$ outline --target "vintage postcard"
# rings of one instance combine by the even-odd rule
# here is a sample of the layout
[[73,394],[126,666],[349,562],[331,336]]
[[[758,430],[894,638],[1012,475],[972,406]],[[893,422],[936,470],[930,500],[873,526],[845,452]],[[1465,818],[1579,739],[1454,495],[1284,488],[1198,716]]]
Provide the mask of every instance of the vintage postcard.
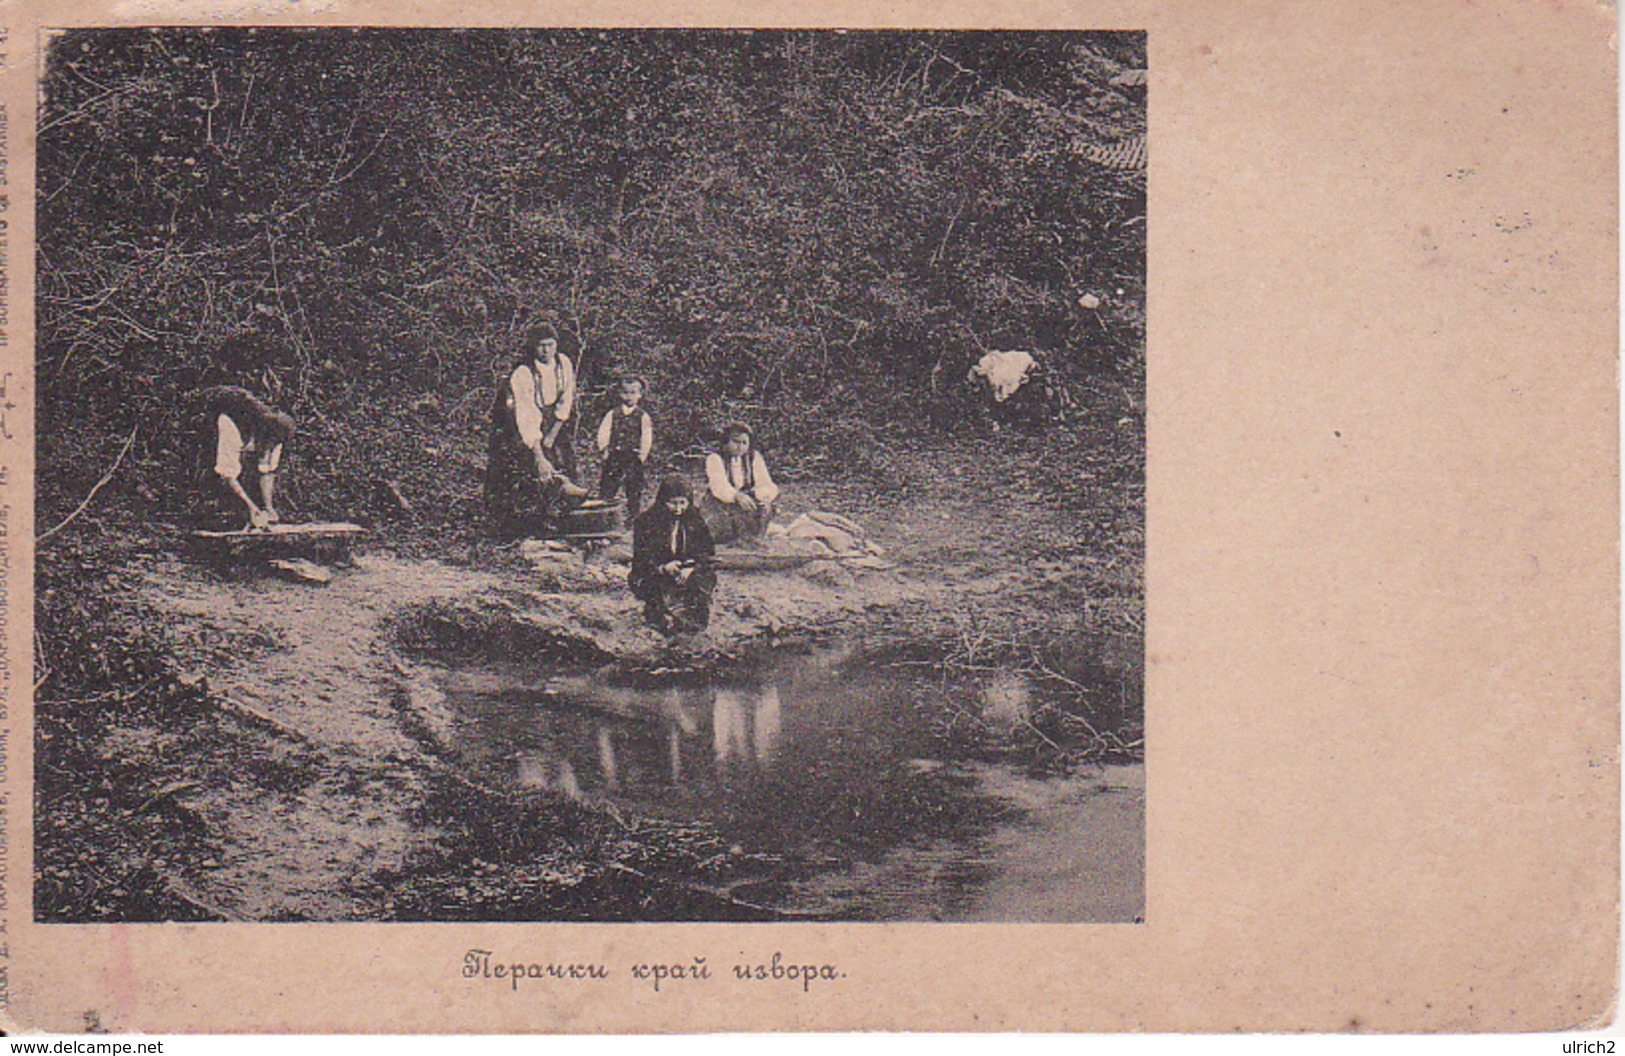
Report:
[[0,5],[0,761],[0,1007],[14,1032],[670,1032],[834,1030],[1489,1031],[1592,1028],[1613,1018],[1618,948],[1617,160],[1614,11],[1596,4],[694,5],[150,2]]

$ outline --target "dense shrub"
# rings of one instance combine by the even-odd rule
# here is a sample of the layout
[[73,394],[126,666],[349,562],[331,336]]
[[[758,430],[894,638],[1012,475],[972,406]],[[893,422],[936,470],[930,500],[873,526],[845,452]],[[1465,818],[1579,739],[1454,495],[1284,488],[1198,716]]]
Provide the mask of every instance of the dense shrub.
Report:
[[[1143,386],[1145,168],[1102,159],[1145,132],[1144,97],[1112,80],[1145,62],[1142,34],[636,31],[370,31],[262,29],[66,30],[49,47],[39,130],[39,520],[51,526],[79,501],[134,431],[132,454],[103,501],[147,501],[185,487],[183,393],[205,383],[236,381],[267,394],[302,422],[293,509],[362,517],[383,474],[446,518],[465,518],[476,502],[484,420],[493,386],[524,327],[540,315],[558,322],[587,391],[604,394],[617,371],[643,372],[668,453],[726,417],[747,416],[777,449],[860,469],[886,437],[927,427],[962,428],[964,415],[936,413],[958,398],[965,369],[986,347],[1042,348],[1058,387],[1104,371]],[[587,400],[581,444],[607,400]]]

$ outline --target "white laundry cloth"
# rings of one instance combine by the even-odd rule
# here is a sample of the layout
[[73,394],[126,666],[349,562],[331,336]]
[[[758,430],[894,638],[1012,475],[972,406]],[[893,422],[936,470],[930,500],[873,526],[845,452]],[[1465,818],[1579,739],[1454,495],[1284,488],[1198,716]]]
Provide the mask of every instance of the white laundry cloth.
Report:
[[1025,382],[1036,361],[1029,352],[1017,350],[988,352],[981,358],[973,369],[973,373],[986,379],[996,402],[1003,402],[1010,398]]

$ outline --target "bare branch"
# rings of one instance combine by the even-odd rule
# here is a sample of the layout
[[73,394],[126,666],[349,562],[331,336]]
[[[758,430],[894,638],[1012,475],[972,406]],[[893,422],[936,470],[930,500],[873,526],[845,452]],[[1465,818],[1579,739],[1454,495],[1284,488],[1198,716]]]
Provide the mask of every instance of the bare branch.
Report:
[[62,521],[36,538],[37,547],[64,528],[86,509],[99,491],[104,486],[111,480],[135,441],[139,428],[139,423],[131,432],[111,467],[91,489],[83,501]]

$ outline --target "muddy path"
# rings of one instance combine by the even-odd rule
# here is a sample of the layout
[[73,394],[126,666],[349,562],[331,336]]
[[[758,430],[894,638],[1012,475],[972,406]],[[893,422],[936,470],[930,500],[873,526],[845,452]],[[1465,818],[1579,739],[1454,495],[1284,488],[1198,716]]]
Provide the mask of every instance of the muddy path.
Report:
[[[799,505],[850,512],[886,550],[888,568],[822,561],[786,572],[724,573],[706,637],[676,648],[645,627],[625,583],[625,553],[613,547],[581,555],[521,543],[466,564],[395,552],[380,537],[320,587],[157,547],[124,557],[108,575],[121,619],[159,637],[168,665],[87,724],[41,727],[82,754],[63,763],[104,774],[104,795],[85,798],[45,781],[41,813],[58,835],[42,844],[41,905],[58,919],[981,919],[1127,919],[1143,882],[1143,789],[1090,799],[1102,772],[1079,762],[1078,744],[1106,745],[1131,766],[1138,751],[1139,648],[1132,623],[1112,622],[1134,569],[1090,546],[1089,528],[1031,480],[1016,503],[987,502],[987,474],[969,463],[936,473],[928,493],[802,483]],[[1042,865],[1078,843],[1116,848],[1099,856],[1115,894],[1091,897],[1064,883],[1046,906]],[[1012,673],[1072,703],[1019,705],[1017,723],[999,727],[1009,700],[988,688]],[[1052,651],[1008,649],[1025,640],[1082,643],[1073,667]],[[1038,755],[1066,782],[1033,784]]]

